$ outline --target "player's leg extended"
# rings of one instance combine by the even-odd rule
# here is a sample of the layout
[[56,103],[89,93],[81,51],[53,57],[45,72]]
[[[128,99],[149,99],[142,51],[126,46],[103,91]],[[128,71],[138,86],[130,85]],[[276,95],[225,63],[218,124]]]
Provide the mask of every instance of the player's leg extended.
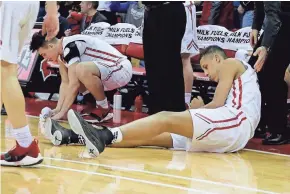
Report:
[[[132,145],[131,141],[142,140],[135,143],[139,146],[143,144],[147,145],[150,141],[154,140],[153,138],[161,134],[168,132],[178,134],[188,138],[193,138],[193,125],[191,116],[189,111],[179,112],[161,112],[151,116],[130,123],[117,128],[97,130],[81,118],[78,113],[77,113],[72,110],[68,111],[68,119],[71,127],[74,132],[81,135],[85,138],[86,142],[86,146],[91,154],[98,155],[105,149],[105,145],[109,145],[112,143],[117,143],[121,142],[124,147]],[[166,138],[163,143],[164,143],[163,147],[172,147],[172,139]],[[160,146],[160,144],[155,145]]]
[[131,148],[141,146],[155,146],[167,148],[173,148],[173,140],[171,134],[166,132],[159,135],[148,140],[140,140],[124,141],[110,145],[109,147],[120,148]]
[[186,53],[182,53],[184,54],[181,54],[183,66],[184,81],[185,91],[185,103],[190,104],[192,89],[194,77],[193,75],[193,71],[190,59],[190,54]]

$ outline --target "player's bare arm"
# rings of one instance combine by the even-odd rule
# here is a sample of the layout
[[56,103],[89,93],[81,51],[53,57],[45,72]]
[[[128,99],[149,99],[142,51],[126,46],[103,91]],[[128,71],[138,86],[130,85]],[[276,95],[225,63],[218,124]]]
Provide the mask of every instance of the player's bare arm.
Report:
[[43,23],[42,29],[42,33],[43,35],[47,34],[46,39],[46,40],[50,40],[56,36],[58,34],[59,30],[59,26],[58,11],[56,1],[48,1],[46,2],[47,10],[47,15],[44,20]]
[[60,59],[58,61],[59,67],[61,78],[61,83],[59,91],[59,99],[57,105],[57,106],[53,111],[53,115],[59,113],[62,108],[63,103],[65,99],[68,86],[69,85],[68,70],[65,66],[64,62]]
[[80,86],[80,83],[77,77],[76,72],[76,67],[78,63],[73,63],[75,64],[70,65],[68,69],[68,77],[69,81],[67,89],[65,93],[66,97],[65,98],[61,109],[59,113],[52,118],[56,120],[63,118],[72,105],[77,94]]
[[239,76],[239,72],[241,71],[242,63],[238,61],[235,59],[230,58],[225,60],[224,61],[222,65],[221,63],[221,67],[220,67],[218,84],[212,101],[206,105],[201,108],[207,108],[212,109],[224,106],[225,103],[231,88],[234,80]]

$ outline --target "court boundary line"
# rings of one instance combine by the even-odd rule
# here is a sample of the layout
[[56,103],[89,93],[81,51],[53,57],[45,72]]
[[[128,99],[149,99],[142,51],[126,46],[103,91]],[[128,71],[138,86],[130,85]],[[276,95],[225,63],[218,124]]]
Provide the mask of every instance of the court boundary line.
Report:
[[202,183],[215,185],[220,186],[229,187],[227,188],[232,188],[254,192],[261,192],[267,194],[276,194],[275,192],[271,191],[263,190],[255,188],[247,187],[231,184],[223,183],[219,182],[196,178],[170,174],[157,172],[152,171],[135,169],[131,168],[115,166],[102,164],[86,162],[78,161],[74,160],[70,160],[58,158],[43,157],[44,159],[48,159],[58,161],[68,162],[78,164],[82,164],[86,165],[97,166],[106,168],[110,168],[114,170],[118,169],[121,171],[126,171],[137,172],[152,175],[170,178],[175,178],[180,180],[193,181]]
[[[290,157],[290,155],[277,153],[265,151],[252,149],[246,148],[245,148],[242,150],[241,151],[245,150],[248,151],[256,152],[266,154],[276,155],[284,157]],[[38,118],[39,120],[39,116],[27,115],[29,117],[34,118]],[[68,123],[68,122],[64,120],[60,120],[60,122],[63,122]]]
[[285,157],[289,157],[290,159],[290,155],[277,153],[265,151],[252,149],[246,148],[242,150],[248,151],[260,153],[271,155],[275,155]]
[[40,164],[37,166],[42,167],[57,169],[62,170],[75,172],[88,174],[106,177],[118,179],[121,179],[134,182],[147,184],[155,186],[159,186],[176,189],[187,191],[191,191],[195,192],[211,194],[215,194],[217,193],[207,192],[203,190],[202,190],[190,188],[185,187],[176,185],[163,183],[140,179],[125,177],[126,176],[113,175],[95,172],[70,168],[56,166],[50,165]]

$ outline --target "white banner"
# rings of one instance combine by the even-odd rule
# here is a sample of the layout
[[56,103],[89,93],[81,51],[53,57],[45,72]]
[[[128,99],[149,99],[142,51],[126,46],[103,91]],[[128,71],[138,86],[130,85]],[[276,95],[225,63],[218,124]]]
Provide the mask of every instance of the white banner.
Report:
[[200,49],[202,48],[202,49],[212,45],[216,45],[226,49],[226,43],[225,45],[228,36],[231,32],[225,28],[220,26],[212,25],[202,25],[204,26],[199,26],[197,29],[197,36],[198,40],[197,43]]
[[142,37],[141,28],[140,27],[136,29],[131,40],[132,43],[142,44],[143,42],[142,41]]
[[115,25],[114,25],[109,28],[104,37],[105,41],[106,41],[110,44],[115,45],[123,44],[128,45],[130,42],[136,29],[137,28],[133,25],[125,23],[120,23]]
[[100,38],[101,39],[103,39],[108,30],[110,26],[110,24],[108,23],[102,22],[98,22],[100,23],[95,23],[91,24],[88,28],[81,33],[81,34],[86,35],[87,35]]
[[[235,32],[230,31],[222,26],[212,25],[205,25],[197,27],[197,37],[198,39],[197,44],[201,50],[212,45],[218,45],[224,49],[233,50],[235,51],[241,49],[250,51],[253,49],[250,45],[250,37],[251,27],[246,27],[239,30]],[[100,23],[91,24],[82,34],[88,35],[99,38],[104,40],[110,44],[115,45],[123,44],[127,45],[131,42],[133,43],[142,44],[142,37],[141,28],[137,28],[133,25],[125,23],[119,23],[115,25],[111,26],[107,23],[102,22]],[[260,34],[263,32],[261,30]]]

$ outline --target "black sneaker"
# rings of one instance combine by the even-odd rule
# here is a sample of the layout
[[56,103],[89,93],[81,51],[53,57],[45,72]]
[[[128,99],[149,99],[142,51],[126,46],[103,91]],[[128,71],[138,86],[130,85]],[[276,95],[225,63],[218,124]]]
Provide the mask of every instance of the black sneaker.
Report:
[[97,126],[94,127],[87,122],[76,112],[71,109],[71,110],[68,111],[67,117],[70,125],[72,129],[75,133],[80,135],[84,137],[89,154],[96,157],[101,153],[104,151],[106,145],[112,144],[111,143],[113,139],[113,135],[111,131],[106,127],[102,126],[97,127]]
[[1,111],[1,115],[7,115],[7,114],[6,110],[4,106],[2,106]]
[[51,120],[52,125],[51,126],[51,130],[50,130],[52,135],[50,139],[50,140],[53,144],[54,145],[58,146],[61,145],[68,145],[72,144],[85,145],[85,141],[83,137],[80,135],[75,134],[73,131],[62,126],[56,121],[55,120]]

